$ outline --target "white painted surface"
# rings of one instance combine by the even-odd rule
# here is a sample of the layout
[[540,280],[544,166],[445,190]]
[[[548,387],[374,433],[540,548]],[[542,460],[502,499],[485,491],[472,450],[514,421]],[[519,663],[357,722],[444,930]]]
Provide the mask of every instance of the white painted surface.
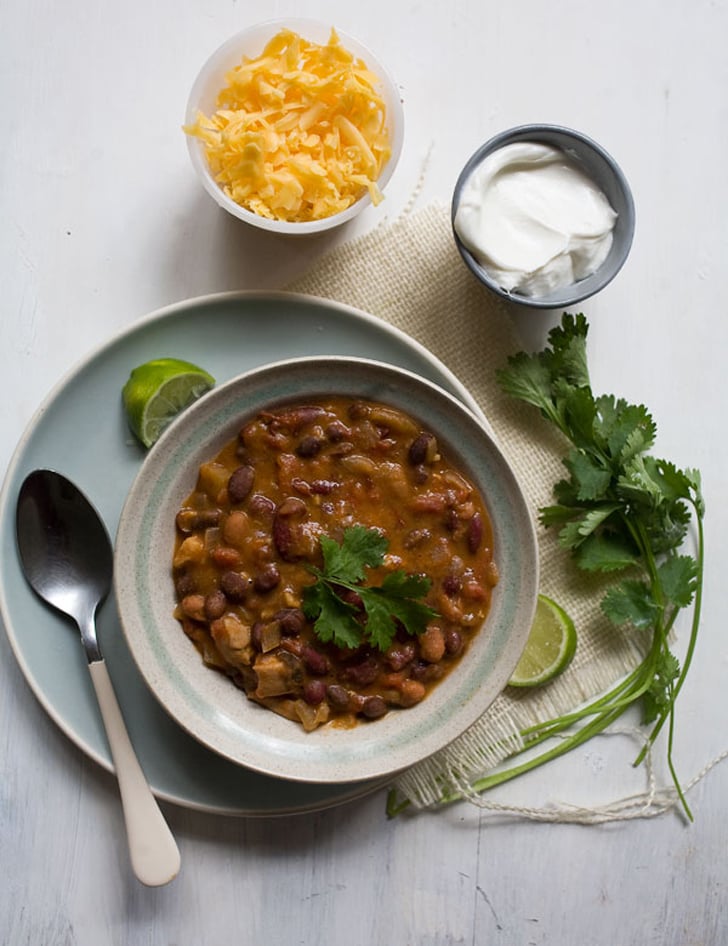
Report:
[[[229,943],[314,944],[548,944],[552,946],[713,945],[728,941],[725,913],[728,763],[716,768],[688,794],[697,822],[688,828],[677,814],[601,827],[538,824],[481,814],[467,805],[387,822],[383,793],[334,811],[279,821],[235,820],[164,806],[182,853],[183,870],[171,886],[154,890],[141,887],[129,869],[116,782],[67,741],[34,700],[2,635],[0,702],[0,941],[11,946],[188,946]],[[592,135],[617,157],[633,187],[639,223],[631,258],[611,287],[582,306],[591,323],[590,347],[594,387],[647,403],[659,423],[659,453],[703,471],[708,509],[708,565],[703,626],[693,669],[681,697],[675,738],[678,769],[686,782],[728,744],[728,661],[723,598],[728,526],[726,510],[725,261],[728,248],[728,61],[726,0],[618,0],[610,5],[529,0],[350,4],[301,1],[294,12],[330,20],[376,49],[401,84],[408,119],[404,155],[389,190],[386,212],[393,217],[406,205],[432,148],[418,203],[447,199],[461,165],[484,139],[524,120],[563,123]],[[7,0],[0,30],[0,85],[3,95],[3,143],[0,152],[0,265],[3,392],[0,414],[0,468],[4,469],[36,406],[54,383],[86,353],[148,311],[182,298],[225,289],[279,287],[304,270],[330,242],[375,226],[384,212],[368,212],[347,231],[300,245],[262,236],[222,216],[195,181],[179,127],[197,65],[227,36],[261,15],[260,5],[214,0],[122,4]],[[631,770],[632,747],[612,737],[492,793],[491,799],[528,806],[567,801],[591,806],[643,789],[643,773]],[[535,313],[522,321],[528,341],[540,346],[549,318]],[[286,6],[273,1],[262,16],[286,15]]]

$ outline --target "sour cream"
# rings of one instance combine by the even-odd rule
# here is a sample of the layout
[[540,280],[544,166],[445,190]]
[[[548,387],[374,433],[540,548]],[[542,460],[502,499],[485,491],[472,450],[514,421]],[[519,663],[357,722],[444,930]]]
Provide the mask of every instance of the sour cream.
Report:
[[493,152],[478,165],[463,186],[454,223],[459,238],[495,281],[505,290],[531,296],[542,296],[583,279],[597,270],[608,256],[617,215],[604,194],[584,172],[560,149],[534,142],[515,142]]

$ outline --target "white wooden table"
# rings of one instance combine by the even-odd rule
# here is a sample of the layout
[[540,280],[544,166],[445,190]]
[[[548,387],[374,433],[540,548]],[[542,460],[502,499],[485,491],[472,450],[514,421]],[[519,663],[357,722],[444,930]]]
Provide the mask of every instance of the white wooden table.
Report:
[[[703,471],[707,504],[708,555],[703,625],[693,669],[680,699],[674,756],[685,783],[728,746],[728,657],[724,597],[728,540],[725,358],[728,346],[724,283],[728,235],[728,56],[728,4],[723,0],[545,4],[533,0],[347,4],[301,0],[295,12],[332,22],[378,51],[401,85],[407,115],[406,146],[383,210],[368,212],[345,231],[303,244],[265,240],[216,209],[193,177],[180,127],[189,86],[202,60],[229,35],[256,19],[286,14],[285,5],[206,0],[125,4],[7,0],[0,14],[0,86],[3,98],[3,139],[0,151],[0,252],[2,391],[0,398],[0,469],[4,470],[38,403],[78,360],[146,313],[177,300],[228,289],[280,287],[307,268],[326,247],[397,215],[422,181],[417,203],[448,199],[458,171],[477,145],[500,130],[529,120],[570,125],[595,137],[616,157],[632,184],[639,217],[635,243],[627,266],[608,289],[582,306],[591,323],[590,350],[594,387],[648,404],[659,425],[658,453]],[[0,941],[7,946],[217,946],[221,943],[320,944],[550,944],[554,946],[713,946],[728,941],[726,912],[728,764],[718,765],[688,793],[697,820],[689,827],[678,813],[598,827],[539,823],[481,812],[467,804],[387,821],[383,792],[334,810],[274,820],[237,819],[164,805],[182,852],[183,868],[173,885],[155,890],[139,886],[129,870],[115,781],[61,733],[31,694],[4,634],[0,638]],[[630,768],[634,746],[612,736],[491,793],[492,801],[537,807],[565,801],[592,807],[644,789],[644,773]],[[540,346],[553,317],[535,314],[521,322],[526,339]],[[666,782],[661,752],[657,752],[657,779]]]

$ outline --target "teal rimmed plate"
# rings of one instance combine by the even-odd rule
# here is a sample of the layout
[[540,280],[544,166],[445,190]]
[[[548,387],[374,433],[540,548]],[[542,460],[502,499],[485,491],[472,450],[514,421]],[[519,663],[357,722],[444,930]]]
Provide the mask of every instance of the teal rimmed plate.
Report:
[[[318,298],[277,292],[233,292],[186,300],[150,313],[79,362],[43,400],[16,448],[0,491],[0,614],[16,660],[32,692],[59,729],[90,758],[108,770],[113,768],[77,634],[61,617],[42,605],[29,589],[20,570],[14,538],[15,506],[20,485],[30,470],[51,465],[74,480],[93,501],[114,535],[124,500],[145,456],[125,426],[120,393],[132,367],[156,356],[174,356],[202,363],[222,383],[249,369],[288,357],[323,354],[357,354],[402,366],[441,385],[477,412],[477,404],[452,372],[421,345],[388,324],[357,309]],[[385,784],[387,779],[345,784],[295,783],[266,776],[236,765],[205,748],[173,722],[150,693],[132,659],[120,629],[113,595],[104,605],[99,616],[99,634],[130,734],[156,796],[191,809],[241,816],[268,816],[318,810],[359,798]]]

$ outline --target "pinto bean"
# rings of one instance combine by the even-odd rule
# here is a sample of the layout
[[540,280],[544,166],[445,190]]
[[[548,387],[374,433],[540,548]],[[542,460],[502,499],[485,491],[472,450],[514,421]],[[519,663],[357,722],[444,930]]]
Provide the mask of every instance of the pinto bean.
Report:
[[436,624],[431,624],[424,633],[419,636],[419,646],[421,658],[429,663],[436,663],[440,661],[444,655],[445,651],[445,641],[444,634],[441,627]]
[[210,558],[218,567],[226,569],[233,569],[240,564],[241,558],[241,554],[237,549],[224,546],[219,546],[214,548],[210,552]]
[[409,679],[403,680],[400,688],[401,698],[401,705],[404,707],[410,707],[421,701],[426,696],[426,688],[423,683],[417,680]]
[[184,614],[191,619],[202,622],[206,620],[205,609],[205,599],[204,595],[194,593],[184,597],[181,602],[181,607]]
[[237,547],[241,547],[250,534],[250,523],[248,515],[242,510],[237,509],[230,512],[226,518],[222,528],[222,535],[225,542],[229,545]]
[[219,589],[212,592],[205,597],[204,606],[205,615],[208,621],[212,621],[223,616],[227,608],[227,599],[223,591]]
[[226,598],[232,602],[241,603],[247,596],[250,585],[250,580],[245,576],[239,572],[230,570],[223,573],[220,579],[220,587]]

